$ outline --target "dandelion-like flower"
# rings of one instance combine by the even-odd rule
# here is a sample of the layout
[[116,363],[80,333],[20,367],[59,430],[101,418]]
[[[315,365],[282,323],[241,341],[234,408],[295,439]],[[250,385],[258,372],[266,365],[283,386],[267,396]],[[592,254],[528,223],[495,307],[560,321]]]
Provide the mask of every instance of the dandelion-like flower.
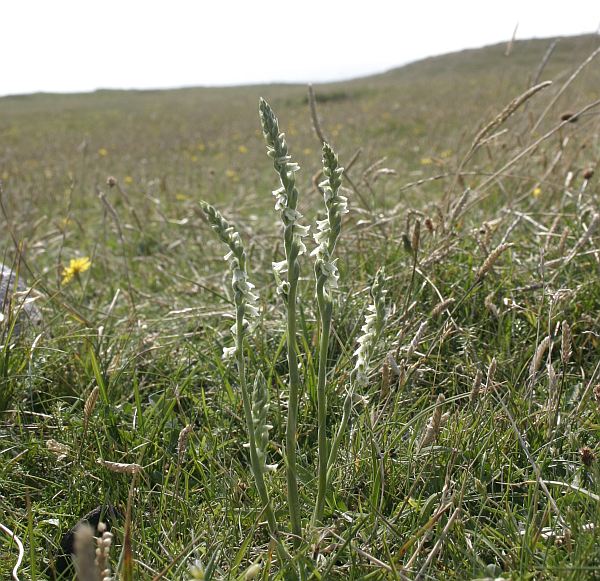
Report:
[[79,277],[80,274],[88,270],[91,266],[91,261],[89,257],[82,257],[80,258],[71,259],[68,266],[63,269],[62,277],[62,285],[69,283],[73,278]]
[[332,257],[341,229],[342,215],[348,212],[346,197],[339,195],[343,170],[339,165],[337,156],[331,147],[326,142],[323,146],[323,174],[327,178],[318,185],[322,189],[327,213],[326,219],[317,221],[318,232],[313,235],[318,247],[311,253],[316,256],[315,271],[318,288],[323,288],[325,295],[328,299],[330,290],[337,287],[339,276],[336,261]]
[[356,357],[356,362],[354,372],[357,384],[364,386],[368,381],[367,375],[368,365],[373,348],[382,330],[386,318],[385,297],[387,291],[382,287],[386,276],[383,267],[378,270],[370,290],[372,302],[367,308],[367,314],[365,317],[365,322],[362,328],[362,334],[358,340],[359,345],[354,354]]
[[[243,321],[244,329],[250,325],[246,317],[255,317],[259,314],[256,305],[258,296],[251,291],[256,287],[249,281],[247,270],[247,262],[245,250],[239,234],[231,224],[212,206],[205,202],[201,202],[201,207],[213,229],[221,241],[225,243],[230,250],[224,257],[228,261],[232,272],[232,287],[234,294],[234,303],[236,307],[236,317]],[[236,347],[226,347],[223,354],[226,359],[236,354]],[[237,334],[237,324],[230,328],[235,338]]]

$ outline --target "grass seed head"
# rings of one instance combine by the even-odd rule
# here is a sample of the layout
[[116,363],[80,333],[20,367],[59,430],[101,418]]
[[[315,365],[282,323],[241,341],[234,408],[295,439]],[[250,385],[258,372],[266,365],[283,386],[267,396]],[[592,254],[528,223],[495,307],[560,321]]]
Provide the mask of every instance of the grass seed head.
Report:
[[488,368],[488,371],[486,379],[486,389],[491,390],[493,387],[497,366],[497,362],[495,357],[493,357]]
[[483,279],[486,275],[491,270],[498,259],[505,251],[514,246],[514,244],[510,243],[502,243],[489,253],[483,264],[479,269],[476,277],[478,281]]
[[594,174],[594,169],[590,167],[588,168],[586,168],[583,173],[583,178],[587,181],[591,180]]
[[426,320],[421,323],[414,336],[407,350],[406,355],[406,359],[409,359],[413,355],[420,344],[422,340],[426,330],[428,326],[428,321]]
[[470,395],[470,401],[472,404],[476,403],[479,397],[480,392],[482,383],[483,375],[482,370],[478,369],[475,375]]
[[97,402],[99,394],[99,386],[95,386],[88,396],[84,405],[84,425],[86,428],[88,424]]
[[107,461],[102,459],[98,459],[97,463],[112,472],[117,473],[134,475],[142,471],[142,466],[138,464],[134,463],[123,463]]
[[437,317],[446,310],[455,302],[455,298],[448,298],[438,303],[432,310],[429,319],[433,319]]
[[420,445],[421,448],[429,445],[436,440],[443,426],[446,422],[449,416],[449,414],[443,419],[445,414],[442,413],[442,408],[445,398],[443,394],[439,394],[436,401],[436,406],[432,416],[431,416],[423,434]]
[[551,347],[552,340],[550,336],[546,336],[539,344],[537,348],[531,363],[529,372],[531,377],[533,378],[539,370],[542,364],[544,357],[548,351]]
[[578,118],[574,113],[567,111],[563,113],[562,113],[560,117],[561,122],[562,121],[569,121],[570,123],[574,123],[578,121]]
[[412,250],[415,256],[418,254],[420,243],[420,227],[421,225],[420,220],[416,220],[413,229],[412,233],[411,244]]
[[180,432],[178,438],[177,450],[178,454],[178,460],[180,464],[187,450],[187,446],[189,441],[189,437],[193,430],[193,426],[191,424],[187,424]]

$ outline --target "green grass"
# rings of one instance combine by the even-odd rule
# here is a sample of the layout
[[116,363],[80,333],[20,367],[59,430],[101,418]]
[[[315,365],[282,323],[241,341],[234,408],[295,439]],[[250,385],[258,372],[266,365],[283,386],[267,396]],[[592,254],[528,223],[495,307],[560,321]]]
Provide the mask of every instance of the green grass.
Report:
[[[528,150],[541,136],[559,125],[562,113],[578,111],[599,97],[600,71],[597,59],[584,68],[533,132],[534,122],[571,74],[599,44],[597,35],[561,40],[540,77],[555,83],[528,101],[497,130],[508,129],[479,148],[457,174],[477,132],[528,86],[550,40],[518,42],[506,58],[503,45],[433,58],[376,77],[315,87],[323,130],[345,166],[359,147],[363,149],[343,185],[350,204],[336,251],[340,273],[328,358],[328,435],[331,439],[340,417],[369,298],[367,289],[380,265],[385,267],[389,317],[371,363],[368,385],[356,399],[326,499],[321,540],[309,534],[297,548],[291,541],[283,456],[289,389],[284,306],[276,291],[270,263],[284,258],[271,192],[277,184],[264,147],[257,110],[261,94],[272,103],[301,172],[296,175],[304,224],[323,217],[321,196],[312,181],[320,166],[320,145],[311,128],[305,86],[274,86],[144,92],[101,91],[88,95],[33,95],[0,99],[0,177],[3,183],[0,251],[10,265],[21,244],[21,272],[41,293],[45,324],[37,341],[34,334],[0,344],[0,522],[14,531],[26,547],[20,579],[40,579],[65,530],[104,500],[114,503],[124,512],[131,489],[134,579],[151,579],[167,566],[166,579],[184,579],[190,561],[199,556],[216,578],[239,578],[254,561],[262,563],[262,578],[276,578],[353,579],[431,578],[590,579],[597,575],[600,515],[598,459],[585,466],[579,450],[586,447],[599,454],[600,416],[598,362],[600,301],[598,231],[578,247],[598,207],[598,171],[584,187],[583,171],[596,168],[600,154],[598,108],[593,108]],[[234,308],[223,250],[202,217],[199,200],[213,202],[240,230],[263,313],[252,336],[246,365],[249,381],[261,370],[271,391],[269,461],[282,467],[266,480],[276,516],[293,561],[283,568],[273,547],[249,466],[246,429],[235,364],[221,360],[223,347],[230,347]],[[301,515],[306,529],[316,500],[318,321],[311,258],[303,257],[297,327],[301,381],[297,448]],[[65,286],[60,284],[62,267],[76,256],[90,256],[92,267]],[[18,552],[5,535],[0,538],[0,574],[8,579]],[[420,445],[438,401],[448,417],[431,444]],[[143,465],[133,490],[130,475],[112,473],[98,459]],[[554,345],[534,379],[529,372],[538,344],[550,334]],[[502,242],[514,243],[480,281],[476,275],[490,252]],[[560,322],[567,321],[572,331],[572,355],[562,363]],[[85,432],[83,406],[95,385],[100,397]],[[115,526],[114,568],[123,550],[123,522]],[[69,448],[63,459],[46,448],[50,438]],[[193,425],[184,454],[177,451],[180,431]],[[466,187],[473,190],[462,211],[449,218]],[[484,375],[480,394],[470,401],[476,371]],[[435,318],[430,313],[442,299],[455,301]],[[411,239],[418,218],[421,232],[416,258]],[[429,322],[418,342],[412,340],[423,322]],[[485,384],[493,357],[498,369]],[[107,176],[115,176],[119,187],[108,188]]]

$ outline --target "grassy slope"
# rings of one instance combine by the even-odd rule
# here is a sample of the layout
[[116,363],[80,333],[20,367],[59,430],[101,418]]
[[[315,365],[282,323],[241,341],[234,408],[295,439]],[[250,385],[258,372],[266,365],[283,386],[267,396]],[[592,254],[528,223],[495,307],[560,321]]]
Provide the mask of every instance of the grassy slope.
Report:
[[[541,264],[570,252],[598,209],[595,177],[578,201],[583,168],[596,166],[599,156],[597,112],[563,128],[488,185],[485,178],[555,125],[564,111],[575,111],[598,96],[600,66],[594,60],[559,99],[534,135],[531,125],[561,85],[598,44],[598,36],[561,40],[541,77],[557,83],[533,99],[503,126],[510,130],[477,152],[457,182],[453,175],[478,129],[527,86],[550,41],[517,42],[508,58],[503,45],[433,58],[382,75],[317,87],[324,130],[346,163],[359,146],[364,150],[352,170],[351,208],[341,246],[343,281],[336,313],[336,343],[331,352],[332,430],[337,419],[366,300],[365,285],[380,264],[388,266],[391,315],[373,370],[368,406],[355,412],[351,441],[345,443],[328,507],[329,523],[342,538],[398,570],[410,561],[411,577],[425,564],[432,578],[466,578],[498,575],[582,578],[600,564],[593,548],[598,532],[581,532],[585,525],[598,523],[598,469],[582,467],[578,450],[585,445],[597,448],[599,416],[592,392],[596,376],[599,293],[594,238],[565,269]],[[321,203],[310,179],[319,168],[319,147],[310,127],[304,86],[273,86],[152,92],[99,92],[89,95],[35,95],[0,99],[0,168],[8,228],[2,228],[0,247],[10,261],[14,254],[12,239],[24,242],[24,273],[44,291],[47,328],[32,352],[30,338],[3,350],[0,491],[1,520],[35,550],[38,573],[63,530],[104,498],[124,504],[130,480],[97,466],[96,458],[144,464],[132,522],[139,578],[149,577],[191,546],[226,572],[257,557],[267,559],[265,527],[256,525],[258,501],[249,477],[235,372],[220,361],[221,346],[230,345],[225,264],[197,210],[197,198],[209,199],[234,218],[251,248],[253,275],[266,310],[250,356],[250,372],[260,366],[273,386],[273,460],[278,461],[284,426],[286,371],[281,345],[283,325],[268,266],[281,253],[269,191],[277,186],[258,130],[257,101],[260,94],[271,101],[301,167],[301,208],[312,222]],[[301,337],[306,388],[300,420],[303,498],[310,515],[316,442],[313,366],[315,327],[309,264],[306,260]],[[572,325],[574,349],[568,365],[560,364],[560,338],[555,339],[552,359],[561,389],[550,386],[544,364],[534,382],[527,373],[537,344],[565,318]],[[325,578],[394,577],[343,544],[333,544],[318,565]],[[446,395],[447,424],[433,448],[419,449],[419,441],[439,393]],[[419,272],[403,248],[402,234],[413,227],[415,216],[432,219],[434,233],[423,230]],[[475,273],[489,251],[504,239],[515,244],[483,284],[475,285]],[[93,268],[78,281],[60,287],[60,267],[78,254],[92,256]],[[467,185],[478,202],[450,228],[442,199],[456,199]],[[486,374],[493,356],[498,362],[496,378],[475,405],[466,403],[477,368]],[[382,386],[382,360],[387,351],[413,372]],[[528,450],[547,482],[561,515],[554,514],[515,432],[527,439]],[[83,401],[96,384],[102,385],[100,400],[86,434],[82,425]],[[455,507],[462,510],[432,564],[425,563]],[[270,483],[281,520],[287,519],[282,471]],[[407,346],[424,319],[430,323],[416,357],[405,358]],[[195,425],[186,456],[177,462],[177,435],[186,424]],[[452,312],[432,321],[428,315],[441,296],[456,299]],[[44,445],[51,438],[71,447],[68,457],[58,460]],[[364,171],[385,155],[383,166],[397,170],[397,178]],[[15,553],[3,540],[0,569],[6,576]],[[572,541],[543,537],[547,527],[564,538],[562,521],[568,523]],[[26,494],[30,496],[34,535],[28,536]],[[185,558],[177,563],[167,578],[183,578]],[[101,189],[117,214],[116,220],[96,194]],[[105,186],[108,174],[117,177],[123,191]],[[435,176],[442,177],[407,189],[404,184]],[[553,428],[557,394],[561,421]],[[574,172],[572,186],[563,187],[568,172]],[[28,558],[24,578],[32,571]]]

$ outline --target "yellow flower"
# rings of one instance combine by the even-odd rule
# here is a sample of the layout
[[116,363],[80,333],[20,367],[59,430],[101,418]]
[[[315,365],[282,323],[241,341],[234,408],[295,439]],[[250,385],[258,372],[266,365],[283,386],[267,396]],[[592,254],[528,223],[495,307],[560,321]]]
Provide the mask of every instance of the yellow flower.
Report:
[[128,185],[133,183],[133,179],[132,176],[125,176],[124,181],[124,183],[128,184]]
[[98,155],[101,155],[99,156],[104,157],[108,155],[108,150],[105,148],[103,147],[98,150]]
[[542,191],[540,187],[536,187],[532,192],[532,194],[534,198],[538,198],[541,195]]
[[82,273],[86,271],[90,268],[91,264],[89,257],[84,257],[80,258],[71,259],[68,266],[63,269],[62,285],[69,283],[74,277],[78,277]]
[[244,145],[241,145],[238,147],[238,151],[243,154],[246,154],[248,152],[248,148]]
[[433,162],[433,160],[429,157],[422,157],[420,161],[421,165],[431,165]]

